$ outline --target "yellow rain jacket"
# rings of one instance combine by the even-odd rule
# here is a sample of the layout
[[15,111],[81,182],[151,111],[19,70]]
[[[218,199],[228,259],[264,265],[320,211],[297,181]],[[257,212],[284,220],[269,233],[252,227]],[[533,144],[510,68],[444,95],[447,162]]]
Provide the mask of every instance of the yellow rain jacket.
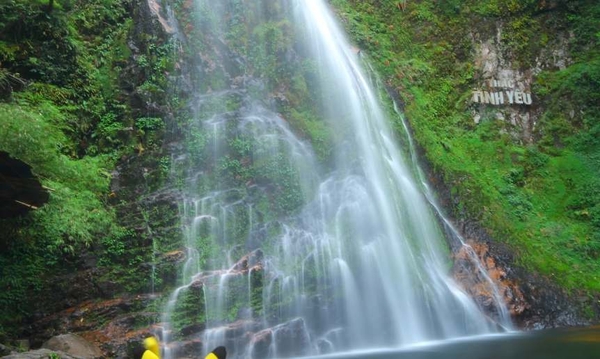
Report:
[[225,347],[221,346],[216,348],[213,351],[207,355],[204,359],[226,359],[227,354],[226,351]]
[[160,350],[159,343],[157,339],[153,337],[149,337],[144,340],[144,346],[146,349],[141,359],[160,359]]

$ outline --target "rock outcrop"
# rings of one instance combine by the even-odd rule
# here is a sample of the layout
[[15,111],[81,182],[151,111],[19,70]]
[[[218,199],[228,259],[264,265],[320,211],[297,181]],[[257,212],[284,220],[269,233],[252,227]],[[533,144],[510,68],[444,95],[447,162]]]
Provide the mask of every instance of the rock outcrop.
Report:
[[[276,326],[272,328],[265,329],[253,335],[251,341],[251,357],[257,359],[266,357],[270,354],[279,357],[293,357],[306,355],[310,353],[310,338],[303,318],[297,318],[287,322]],[[277,348],[276,352],[273,348]]]
[[87,359],[95,359],[102,358],[103,354],[98,347],[81,337],[75,334],[65,334],[53,337],[42,345],[42,349],[49,349],[55,351],[60,351],[68,354],[74,356]]
[[[534,77],[543,70],[552,69],[564,69],[571,61],[567,51],[568,35],[561,34],[539,49],[539,53],[534,62],[527,66],[515,61],[513,51],[501,41],[505,25],[500,20],[490,25],[488,31],[474,32],[470,34],[475,50],[475,56],[476,80],[478,84],[477,90],[473,92],[473,103],[471,107],[474,121],[478,123],[484,119],[505,121],[505,127],[512,135],[515,141],[526,144],[534,142],[536,126],[542,111],[532,87]],[[485,93],[491,94],[488,102]],[[492,95],[496,94],[497,99]]]
[[[476,264],[472,261],[473,257],[477,258],[480,266],[494,283],[516,326],[523,329],[538,329],[571,326],[588,325],[589,321],[582,316],[581,305],[574,295],[570,295],[549,279],[524,268],[518,262],[513,250],[501,242],[492,238],[477,222],[462,218],[454,219],[459,231],[464,237],[469,247],[451,245],[455,262],[452,275],[459,283],[492,318],[496,318],[492,289]],[[455,203],[458,199],[452,197],[451,193],[443,182],[436,179],[431,169],[424,166],[431,176],[430,181],[436,189],[443,206],[452,209],[451,203]],[[468,250],[473,251],[474,255],[469,255]],[[447,237],[453,237],[449,232]]]
[[[481,308],[494,317],[497,317],[495,302],[497,294],[509,310],[511,317],[516,318],[522,315],[531,305],[526,301],[518,284],[507,276],[507,269],[498,264],[496,259],[490,252],[488,246],[484,243],[471,242],[459,249],[454,255],[454,265],[453,276],[462,286],[465,291],[471,295]],[[491,279],[496,288],[494,288],[487,278]],[[477,265],[474,259],[478,262],[482,266]]]
[[[32,338],[32,347],[39,347],[44,340],[44,346],[53,349],[68,352],[62,345],[64,337],[60,334],[69,333],[75,333],[101,351],[101,357],[114,357],[127,352],[129,348],[138,345],[143,339],[155,332],[151,324],[155,322],[160,315],[153,312],[139,311],[148,306],[159,297],[154,295],[141,295],[133,297],[112,299],[104,301],[88,301],[36,321],[30,326],[30,331],[35,334]],[[70,340],[74,334],[69,334],[66,338]],[[58,341],[60,345],[53,345]],[[69,340],[67,344],[74,342]]]

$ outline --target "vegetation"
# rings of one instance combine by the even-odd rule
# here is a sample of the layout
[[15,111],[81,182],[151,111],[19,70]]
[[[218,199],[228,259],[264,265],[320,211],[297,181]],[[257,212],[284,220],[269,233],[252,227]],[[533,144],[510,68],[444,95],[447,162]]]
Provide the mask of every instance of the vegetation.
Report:
[[[317,76],[314,64],[294,54],[293,29],[277,1],[261,8],[259,1],[230,0],[226,18],[216,19],[210,12],[226,2],[172,0],[172,4],[190,41],[184,45],[137,27],[133,20],[139,4],[134,0],[12,0],[0,4],[0,149],[30,164],[44,185],[51,189],[50,203],[22,218],[0,220],[0,307],[9,308],[0,312],[0,340],[17,332],[23,320],[31,316],[36,295],[48,290],[47,274],[67,272],[81,264],[80,254],[93,248],[105,280],[118,277],[119,290],[130,294],[174,285],[177,262],[156,267],[158,253],[178,249],[178,210],[166,202],[153,206],[142,200],[172,179],[174,187],[202,195],[215,188],[233,189],[224,201],[233,204],[221,234],[241,245],[250,235],[250,222],[261,224],[265,243],[282,231],[276,220],[296,213],[303,205],[301,176],[289,162],[290,153],[274,154],[274,146],[286,147],[283,140],[271,146],[239,130],[241,108],[266,97],[275,102],[283,118],[275,118],[312,144],[320,165],[325,166],[332,160],[331,133],[314,107],[321,95],[309,90]],[[387,86],[403,95],[406,114],[429,162],[459,200],[453,215],[477,220],[496,238],[510,244],[518,254],[522,265],[552,277],[566,288],[593,296],[600,291],[600,42],[600,5],[590,0],[550,3],[528,0],[447,1],[331,0],[356,44],[366,52]],[[535,77],[534,90],[541,113],[530,140],[520,137],[512,124],[494,119],[494,111],[486,111],[477,125],[473,120],[470,94],[480,75],[474,65],[472,36],[493,37],[500,22],[502,55],[517,68],[533,68],[546,47],[556,46],[561,34],[571,30],[573,36],[564,38],[570,56],[565,69],[546,67]],[[172,58],[175,51],[187,59],[195,59],[202,70],[191,82],[207,97],[190,108],[184,93],[170,92],[170,76],[181,70]],[[205,301],[200,287],[191,287],[183,293],[174,316],[177,329],[200,327],[208,316],[197,308]],[[136,156],[131,172],[139,173],[120,194],[109,190],[112,170]],[[196,240],[203,266],[219,254],[212,231],[204,227]],[[163,147],[168,131],[181,135],[184,159],[171,157]],[[255,313],[262,311],[262,275],[252,275],[250,301]],[[244,307],[240,299],[212,320],[234,319]],[[228,119],[208,130],[200,120],[207,120],[216,113]],[[246,93],[220,92],[250,78]],[[230,253],[239,257],[247,247],[240,246]],[[211,26],[218,21],[227,21],[226,26]],[[229,29],[223,33],[210,32],[215,28]],[[254,203],[251,219],[247,203]]]
[[[461,202],[453,209],[455,217],[477,219],[493,237],[506,242],[518,253],[521,264],[549,276],[569,290],[580,290],[591,295],[600,291],[600,232],[598,210],[600,142],[598,138],[600,79],[599,54],[599,5],[592,1],[577,1],[550,5],[536,1],[412,1],[398,7],[398,1],[377,1],[333,0],[334,4],[352,38],[364,50],[382,75],[387,86],[400,92],[406,103],[405,111],[419,143],[424,149],[426,158]],[[478,85],[479,74],[474,66],[474,45],[471,38],[484,39],[495,37],[497,24],[502,24],[501,43],[502,56],[510,60],[515,69],[532,67],[542,54],[544,46],[561,46],[551,42],[569,29],[574,33],[567,41],[572,63],[562,70],[548,67],[535,77],[533,90],[543,110],[530,142],[517,135],[517,128],[506,122],[495,119],[492,110],[477,124],[473,122],[469,91]]]
[[[0,220],[0,231],[4,234],[0,239],[0,307],[5,308],[0,314],[0,338],[13,333],[34,310],[43,311],[45,306],[35,297],[48,290],[47,275],[67,272],[77,267],[81,253],[93,247],[100,258],[100,266],[123,275],[123,283],[138,276],[139,264],[150,260],[147,253],[132,254],[129,261],[123,261],[122,256],[130,251],[136,235],[131,229],[124,228],[115,216],[115,209],[107,204],[115,194],[109,191],[110,177],[118,159],[137,152],[156,151],[160,148],[164,123],[157,115],[134,110],[122,89],[127,85],[147,88],[142,94],[152,99],[151,87],[166,86],[165,71],[169,70],[171,45],[157,40],[135,59],[127,41],[135,35],[131,16],[132,4],[131,0],[51,1],[10,0],[0,3],[0,142],[0,149],[31,165],[33,172],[50,191],[50,201],[40,209],[21,218]],[[137,61],[142,71],[139,77],[124,83],[123,75],[132,61]],[[131,291],[139,291],[146,284],[135,281],[136,287],[126,287]]]

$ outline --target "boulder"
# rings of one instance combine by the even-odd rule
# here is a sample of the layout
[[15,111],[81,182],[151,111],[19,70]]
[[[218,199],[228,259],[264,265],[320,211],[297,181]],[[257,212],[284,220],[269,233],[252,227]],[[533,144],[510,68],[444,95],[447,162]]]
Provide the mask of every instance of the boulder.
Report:
[[[303,318],[297,318],[274,327],[262,330],[253,335],[251,341],[251,358],[264,358],[271,354],[280,357],[290,357],[303,356],[309,354],[311,348],[309,335]],[[272,347],[277,349],[275,353],[271,353]]]
[[203,347],[203,343],[201,339],[196,338],[190,340],[172,343],[169,347],[169,350],[173,357],[178,358],[194,358],[198,357],[199,353],[202,353],[204,349]]
[[311,346],[310,343],[310,338],[303,318],[297,318],[273,328],[273,340],[277,348],[281,349],[276,354],[281,357],[296,356],[303,356],[309,354]]
[[245,255],[228,270],[217,270],[202,272],[196,275],[193,279],[192,287],[198,287],[198,288],[215,280],[215,277],[220,277],[226,275],[230,277],[253,275],[257,272],[262,272],[264,268],[263,261],[263,253],[261,249],[257,249]]
[[11,354],[11,349],[8,347],[4,345],[0,344],[0,357],[6,356],[10,354]]
[[250,354],[251,358],[263,358],[268,357],[269,352],[273,339],[273,333],[271,329],[265,329],[253,335],[251,342],[251,347]]
[[76,334],[63,334],[52,338],[43,344],[42,348],[58,351],[61,351],[68,354],[82,358],[89,359],[102,358],[103,354],[98,347]]
[[261,249],[257,249],[242,257],[232,268],[231,270],[234,271],[246,272],[251,271],[258,270],[262,269],[263,265],[263,253]]

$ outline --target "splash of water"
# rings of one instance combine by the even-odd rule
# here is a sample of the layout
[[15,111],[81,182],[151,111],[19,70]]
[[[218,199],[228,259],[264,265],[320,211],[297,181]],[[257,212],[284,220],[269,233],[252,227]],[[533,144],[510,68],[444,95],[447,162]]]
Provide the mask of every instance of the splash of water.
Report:
[[[414,161],[407,163],[369,79],[323,0],[257,1],[250,3],[231,0],[217,3],[197,0],[197,7],[204,18],[198,26],[213,36],[222,53],[226,34],[236,14],[258,14],[254,21],[267,21],[274,6],[291,25],[297,52],[312,61],[316,75],[309,90],[318,98],[313,110],[329,129],[332,154],[329,167],[321,164],[309,143],[299,137],[279,113],[270,91],[250,76],[233,86],[196,95],[194,105],[196,125],[202,130],[206,157],[187,185],[188,196],[182,208],[187,255],[182,276],[183,285],[171,294],[163,320],[170,328],[185,291],[201,288],[195,302],[204,329],[201,335],[204,353],[218,345],[227,345],[230,357],[287,357],[361,348],[398,346],[439,339],[494,332],[497,328],[448,274],[451,265],[444,236],[436,218],[437,207]],[[240,67],[260,67],[260,51]],[[508,316],[497,296],[501,324],[510,326]],[[231,184],[244,177],[253,178],[242,186]],[[249,168],[245,160],[257,171],[251,176],[244,172]],[[242,163],[232,157],[233,151],[244,156]],[[232,101],[240,104],[233,111],[227,107]],[[233,171],[235,180],[226,178]]]

